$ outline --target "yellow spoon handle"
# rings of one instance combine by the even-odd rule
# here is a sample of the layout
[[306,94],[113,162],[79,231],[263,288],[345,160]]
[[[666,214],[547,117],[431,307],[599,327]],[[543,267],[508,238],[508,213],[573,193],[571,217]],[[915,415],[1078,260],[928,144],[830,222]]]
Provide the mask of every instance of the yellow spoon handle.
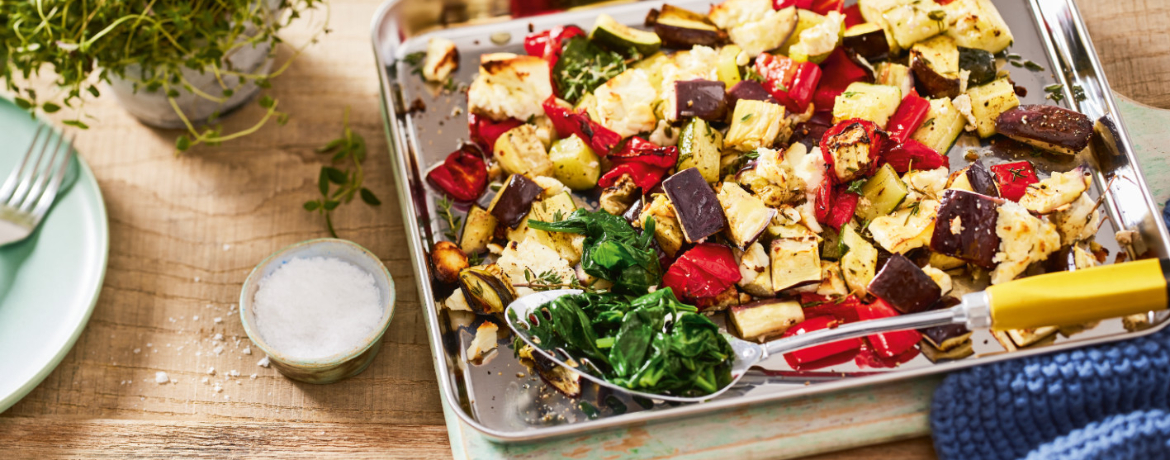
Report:
[[1156,259],[1147,259],[1080,270],[1040,275],[989,287],[986,291],[989,295],[993,329],[1000,330],[1036,328],[1046,326],[1072,325],[1092,321],[1129,315],[1167,308],[1168,292],[1167,269],[1170,269],[1170,262]]

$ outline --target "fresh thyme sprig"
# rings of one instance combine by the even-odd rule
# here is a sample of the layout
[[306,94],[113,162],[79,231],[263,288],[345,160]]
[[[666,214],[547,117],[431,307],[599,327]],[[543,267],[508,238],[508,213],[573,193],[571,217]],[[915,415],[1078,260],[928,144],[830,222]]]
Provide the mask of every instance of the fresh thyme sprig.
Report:
[[[366,144],[362,136],[352,131],[349,125],[349,108],[346,107],[343,118],[343,135],[318,149],[317,153],[333,153],[330,163],[322,167],[318,176],[318,190],[322,196],[318,199],[305,202],[303,206],[306,211],[318,212],[324,216],[330,236],[337,237],[331,219],[331,212],[344,203],[349,203],[358,195],[367,205],[376,206],[381,204],[375,194],[363,185],[364,177],[362,163],[366,157]],[[341,162],[344,169],[332,166]],[[331,191],[332,185],[337,185],[337,189]]]
[[460,228],[461,218],[454,213],[452,209],[454,202],[449,198],[445,196],[437,200],[436,206],[439,217],[445,221],[446,227],[443,231],[444,235],[451,241],[456,241],[458,228]]
[[602,49],[584,37],[574,37],[567,42],[554,70],[555,79],[562,96],[566,101],[575,104],[583,97],[602,84],[626,70],[627,62],[620,54]]
[[569,276],[567,281],[553,270],[547,270],[537,274],[526,266],[524,270],[525,283],[518,284],[514,284],[515,287],[525,287],[539,292],[560,289],[579,289],[587,292],[600,293],[608,292],[607,290],[599,289],[584,285],[574,276]]

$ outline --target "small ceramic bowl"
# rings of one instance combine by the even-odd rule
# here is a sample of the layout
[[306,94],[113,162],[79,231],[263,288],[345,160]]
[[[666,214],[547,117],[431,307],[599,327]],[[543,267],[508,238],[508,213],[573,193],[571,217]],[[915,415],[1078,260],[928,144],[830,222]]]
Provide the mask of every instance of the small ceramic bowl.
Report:
[[[258,264],[244,282],[240,297],[239,310],[241,321],[248,336],[269,357],[271,365],[287,377],[299,381],[316,384],[332,383],[359,374],[370,365],[380,348],[382,338],[392,319],[395,305],[395,287],[393,279],[385,267],[376,256],[361,246],[349,241],[338,239],[313,239],[294,244],[276,252]],[[271,347],[257,329],[253,301],[261,280],[294,258],[333,257],[352,264],[373,276],[384,306],[384,314],[378,327],[369,336],[362,338],[359,344],[351,351],[322,358],[309,360],[293,358]]]

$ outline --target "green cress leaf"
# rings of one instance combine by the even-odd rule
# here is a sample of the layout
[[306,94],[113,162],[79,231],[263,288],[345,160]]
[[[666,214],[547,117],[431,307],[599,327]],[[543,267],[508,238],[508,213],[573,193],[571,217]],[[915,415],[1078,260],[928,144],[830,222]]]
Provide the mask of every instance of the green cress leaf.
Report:
[[181,135],[176,138],[176,149],[180,151],[186,151],[190,146],[190,139],[185,135]]
[[42,105],[42,110],[46,113],[54,113],[60,110],[61,107],[59,105],[49,102]]
[[367,188],[362,188],[360,192],[361,199],[366,203],[372,206],[377,206],[381,204],[380,200]]
[[322,196],[328,196],[329,186],[329,181],[328,174],[325,168],[322,168],[319,174],[318,183],[319,190]]
[[304,209],[311,212],[317,210],[320,206],[320,201],[308,201],[303,204]]
[[340,185],[346,184],[349,180],[348,175],[340,170],[333,167],[327,166],[322,169],[326,174],[330,182]]
[[17,97],[13,100],[19,108],[27,110],[31,109],[35,105],[30,101],[21,97]]

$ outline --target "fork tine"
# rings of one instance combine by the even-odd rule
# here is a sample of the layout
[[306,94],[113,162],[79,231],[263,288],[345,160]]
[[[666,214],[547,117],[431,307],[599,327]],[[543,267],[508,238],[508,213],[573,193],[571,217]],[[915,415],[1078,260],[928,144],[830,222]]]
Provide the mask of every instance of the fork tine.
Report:
[[19,208],[20,212],[29,212],[32,208],[41,198],[50,180],[54,178],[54,166],[57,162],[60,149],[64,137],[63,133],[58,135],[56,144],[44,159],[47,160],[43,170],[39,169],[33,172],[38,175],[33,178],[34,183],[27,194]]
[[35,222],[39,222],[54,201],[69,167],[75,153],[73,145],[77,134],[71,134],[68,142],[66,146],[66,151],[64,160],[57,169],[56,173],[52,174],[52,179],[47,188],[40,197],[36,206],[31,213]]
[[50,134],[45,140],[33,161],[30,168],[26,171],[22,171],[20,179],[16,188],[12,195],[7,201],[6,206],[13,208],[19,208],[28,194],[39,174],[41,168],[41,164],[52,140]]
[[26,153],[17,167],[12,170],[2,186],[0,186],[0,203],[8,202],[13,192],[16,188],[20,177],[23,173],[24,169],[33,153],[35,147],[45,126],[39,124]]

